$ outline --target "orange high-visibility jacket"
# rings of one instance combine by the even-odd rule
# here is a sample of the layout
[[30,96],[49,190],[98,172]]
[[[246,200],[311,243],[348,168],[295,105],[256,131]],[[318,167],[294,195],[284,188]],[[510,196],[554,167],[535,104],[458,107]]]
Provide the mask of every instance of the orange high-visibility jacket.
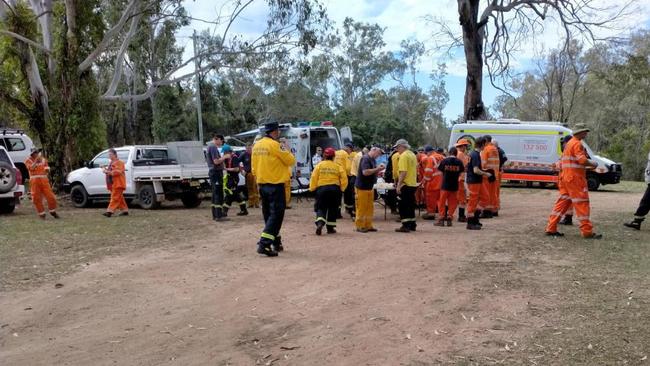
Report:
[[48,173],[50,169],[47,161],[45,158],[35,159],[30,157],[25,160],[25,164],[29,172],[30,179],[39,178],[48,178]]
[[444,156],[436,152],[432,152],[431,154],[426,157],[423,161],[423,179],[425,182],[425,184],[431,183],[431,189],[436,190],[440,190],[442,183],[442,172],[437,169],[441,161],[444,160]]
[[561,158],[561,179],[570,181],[574,178],[581,178],[586,179],[586,165],[589,159],[586,151],[580,140],[573,137],[566,145]]
[[118,159],[110,163],[110,173],[109,173],[112,177],[112,190],[119,189],[123,190],[126,189],[125,164],[125,163]]
[[480,154],[481,155],[482,169],[485,170],[492,169],[496,173],[498,173],[500,168],[500,162],[498,150],[492,143],[487,143],[483,149]]

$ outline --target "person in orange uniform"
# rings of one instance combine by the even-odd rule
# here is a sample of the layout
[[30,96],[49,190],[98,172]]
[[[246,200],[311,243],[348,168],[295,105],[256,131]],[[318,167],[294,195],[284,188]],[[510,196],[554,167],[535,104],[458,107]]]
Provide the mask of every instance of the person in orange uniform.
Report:
[[439,164],[437,168],[443,174],[440,195],[438,211],[440,213],[438,222],[433,225],[437,226],[452,226],[454,214],[457,207],[457,192],[459,185],[459,177],[462,172],[464,172],[464,164],[461,160],[457,158],[457,149],[453,146],[449,151],[449,156],[442,160]]
[[464,139],[459,139],[455,145],[458,152],[456,157],[463,162],[465,172],[461,173],[459,177],[459,185],[457,194],[458,208],[459,212],[458,217],[458,222],[466,222],[467,220],[465,213],[466,206],[467,200],[467,194],[465,184],[466,177],[466,173],[469,161],[469,154],[466,152],[470,144],[468,140]]
[[557,231],[557,226],[561,218],[572,204],[578,221],[582,237],[589,239],[599,239],[603,236],[593,232],[593,225],[590,219],[590,212],[588,188],[586,174],[586,169],[597,167],[597,163],[589,159],[586,150],[581,142],[587,135],[590,130],[584,124],[577,124],[573,132],[573,137],[566,145],[561,158],[561,173],[560,177],[561,181],[558,185],[560,189],[560,195],[556,202],[550,217],[545,231],[546,235],[558,237],[565,235]]
[[493,177],[491,178],[484,178],[483,183],[488,194],[480,205],[483,206],[484,210],[481,216],[483,218],[490,218],[498,216],[497,206],[498,194],[498,174],[500,167],[499,153],[496,147],[491,143],[492,139],[489,135],[482,136],[486,142],[484,147],[481,152],[482,170],[489,172]]
[[467,217],[467,230],[479,230],[483,227],[479,220],[483,208],[481,202],[485,201],[485,197],[488,195],[487,188],[483,181],[492,177],[492,173],[482,170],[481,151],[486,143],[485,137],[479,137],[475,143],[475,150],[470,153],[467,171],[466,180],[468,192]]
[[109,205],[106,212],[102,214],[107,217],[111,217],[119,208],[120,212],[119,216],[128,216],[128,207],[123,194],[126,187],[125,166],[124,162],[119,159],[115,150],[111,148],[108,153],[110,161],[109,165],[102,168],[103,171],[106,176],[107,188],[111,193]]
[[328,234],[336,233],[335,229],[338,212],[338,202],[340,202],[342,194],[348,186],[347,172],[339,165],[333,161],[335,154],[335,149],[329,147],[324,150],[323,160],[314,168],[310,178],[309,190],[316,193],[316,201],[315,205],[316,211],[316,234],[321,236],[323,227],[326,227]]
[[501,207],[500,195],[501,191],[501,186],[505,163],[509,160],[504,150],[501,148],[496,140],[493,140],[492,143],[497,150],[499,155],[499,170],[497,173],[497,178],[496,182],[497,184],[496,194],[495,209],[496,207],[495,213],[496,212],[495,216],[498,216],[498,213]]
[[[423,177],[426,201],[426,213],[421,217],[426,220],[434,220],[436,217],[436,213],[438,210],[438,204],[442,182],[442,172],[438,170],[438,166],[444,158],[444,156],[436,151],[432,146],[428,145],[424,148],[427,155],[424,159],[423,164]],[[444,216],[444,212],[440,214]]]
[[[417,182],[424,182],[424,159],[428,156],[425,152],[425,147],[420,147],[417,151],[416,155],[418,167],[417,174]],[[416,201],[417,207],[426,207],[426,198],[424,184],[422,184],[417,187],[416,196]]]
[[257,253],[272,257],[278,256],[278,253],[284,250],[280,235],[280,232],[284,217],[286,204],[285,195],[285,183],[289,180],[290,174],[289,169],[297,162],[287,145],[281,145],[278,141],[280,133],[278,122],[270,122],[265,124],[263,130],[265,136],[255,143],[252,152],[252,173],[256,177],[262,203],[262,211],[265,225],[258,242]]
[[38,216],[43,220],[47,217],[43,203],[43,197],[46,201],[50,215],[57,219],[61,217],[56,213],[57,205],[57,201],[49,183],[48,174],[50,170],[47,160],[42,155],[38,149],[33,148],[29,157],[26,159],[25,164],[29,172],[30,182],[30,189],[33,203],[37,211]]

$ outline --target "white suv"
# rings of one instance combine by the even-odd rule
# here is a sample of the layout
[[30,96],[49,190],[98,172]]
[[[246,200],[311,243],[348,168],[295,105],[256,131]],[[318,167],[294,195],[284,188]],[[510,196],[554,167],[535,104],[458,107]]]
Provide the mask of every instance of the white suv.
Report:
[[24,193],[24,187],[22,184],[22,175],[19,169],[16,168],[11,157],[3,146],[0,146],[0,214],[5,214],[12,213],[19,202]]
[[14,162],[16,167],[19,169],[22,174],[23,179],[28,179],[28,171],[24,163],[29,156],[31,150],[34,146],[33,142],[29,136],[27,136],[23,130],[6,128],[7,127],[0,127],[0,147],[4,147]]

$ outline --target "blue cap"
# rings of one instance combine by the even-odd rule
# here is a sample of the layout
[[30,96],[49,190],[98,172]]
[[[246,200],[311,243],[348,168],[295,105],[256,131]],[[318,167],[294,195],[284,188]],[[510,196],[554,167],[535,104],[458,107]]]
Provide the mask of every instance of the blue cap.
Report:
[[431,152],[435,150],[431,145],[426,145],[424,149],[424,151],[428,153],[429,152]]
[[225,153],[228,152],[232,152],[232,149],[230,145],[226,144],[225,143],[222,147],[222,151]]

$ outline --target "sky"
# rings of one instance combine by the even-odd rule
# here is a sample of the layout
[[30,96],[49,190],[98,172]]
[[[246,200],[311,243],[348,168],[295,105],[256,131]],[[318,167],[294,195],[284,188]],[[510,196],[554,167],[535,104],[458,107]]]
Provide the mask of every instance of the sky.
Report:
[[[465,62],[462,50],[455,50],[451,56],[445,52],[432,51],[436,45],[443,42],[444,38],[433,36],[437,28],[426,20],[427,15],[446,22],[454,32],[459,32],[457,0],[320,0],[326,7],[328,16],[335,26],[340,27],[347,16],[357,21],[376,23],[385,29],[384,34],[385,50],[398,52],[400,42],[405,39],[415,39],[424,43],[430,52],[422,59],[417,81],[420,86],[426,90],[430,84],[429,75],[441,63],[447,64],[446,88],[450,98],[443,114],[447,120],[453,120],[462,114],[465,85]],[[534,58],[545,50],[556,48],[562,41],[561,27],[551,19],[545,22],[544,31],[539,34],[528,35],[523,47],[515,53],[511,66],[514,73],[523,73],[532,67]],[[650,0],[593,0],[599,5],[616,7],[631,2],[630,11],[609,29],[600,30],[597,35],[602,37],[619,35],[634,29],[638,29],[640,24],[647,28],[650,24]],[[260,34],[264,29],[267,15],[266,0],[258,0],[243,12],[240,20],[233,25],[231,34],[239,34],[244,37],[253,37]],[[184,6],[192,17],[210,20],[216,19],[221,8],[225,13],[228,8],[229,1],[196,0],[186,0]],[[179,32],[178,42],[185,47],[185,58],[191,57],[192,52],[191,35],[194,30],[200,31],[207,29],[220,31],[212,25],[194,19],[190,25]],[[490,85],[489,80],[484,79],[483,99],[486,106],[491,106],[501,92]],[[379,85],[386,88],[392,86],[388,80]],[[591,47],[587,41],[586,48]]]

